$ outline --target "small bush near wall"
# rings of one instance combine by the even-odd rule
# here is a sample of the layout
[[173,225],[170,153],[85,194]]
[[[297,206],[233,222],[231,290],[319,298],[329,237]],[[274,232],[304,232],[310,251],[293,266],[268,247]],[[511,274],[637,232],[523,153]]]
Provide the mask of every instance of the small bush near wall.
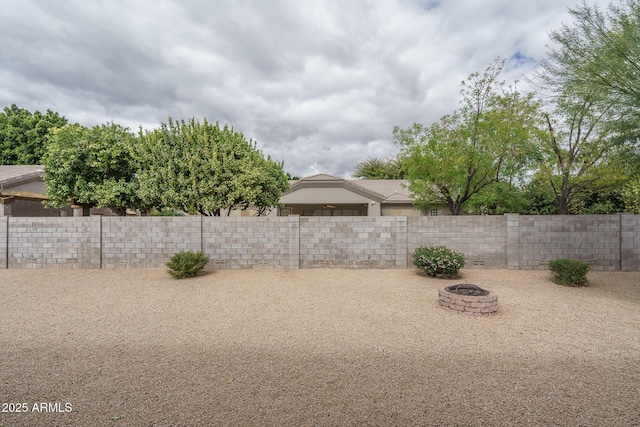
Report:
[[182,251],[172,256],[169,262],[166,263],[169,274],[176,279],[181,279],[195,276],[206,266],[209,261],[209,258],[205,256],[203,252]]
[[556,259],[549,262],[549,267],[553,274],[555,283],[567,286],[583,286],[587,284],[587,280],[586,275],[589,269],[589,264],[579,260],[566,259],[562,258],[560,259]]
[[436,277],[442,277],[449,278],[457,276],[459,271],[465,264],[465,258],[463,254],[450,249],[445,246],[422,245],[416,248],[413,254],[413,262],[417,267],[426,272],[429,276]]

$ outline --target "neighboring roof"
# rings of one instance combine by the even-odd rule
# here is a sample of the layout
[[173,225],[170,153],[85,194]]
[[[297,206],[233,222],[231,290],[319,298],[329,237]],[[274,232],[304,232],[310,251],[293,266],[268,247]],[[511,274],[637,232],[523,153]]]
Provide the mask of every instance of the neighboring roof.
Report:
[[44,173],[43,165],[0,165],[0,185],[7,185],[25,181],[37,177],[42,177]]
[[324,184],[328,186],[339,186],[361,194],[366,194],[372,198],[377,199],[382,203],[409,203],[412,201],[407,186],[409,181],[405,180],[348,180],[338,177],[326,174],[319,174],[307,177],[295,181],[290,181],[290,189],[285,194],[293,192],[300,188],[305,188],[310,186],[317,187],[322,187]]
[[10,196],[17,199],[30,200],[36,200],[38,201],[46,199],[46,192],[45,185],[42,179],[44,172],[43,166],[39,165],[0,165],[0,196]]
[[384,195],[386,199],[385,202],[390,202],[394,201],[399,202],[410,202],[412,201],[408,187],[408,180],[375,180],[363,179],[361,180],[347,180],[349,182]]

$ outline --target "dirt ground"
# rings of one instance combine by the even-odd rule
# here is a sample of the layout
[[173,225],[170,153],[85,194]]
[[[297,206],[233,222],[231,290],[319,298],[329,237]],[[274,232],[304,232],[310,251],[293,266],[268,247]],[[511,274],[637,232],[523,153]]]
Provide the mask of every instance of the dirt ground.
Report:
[[[0,270],[0,426],[339,426],[640,426],[640,272],[589,272],[590,287],[572,288],[552,284],[548,271],[463,270],[460,280],[430,279],[413,270],[347,270],[331,269],[214,271],[190,280],[173,281],[163,269],[143,270]],[[482,319],[447,312],[439,307],[437,289],[445,284],[470,283],[498,292],[499,314]]]

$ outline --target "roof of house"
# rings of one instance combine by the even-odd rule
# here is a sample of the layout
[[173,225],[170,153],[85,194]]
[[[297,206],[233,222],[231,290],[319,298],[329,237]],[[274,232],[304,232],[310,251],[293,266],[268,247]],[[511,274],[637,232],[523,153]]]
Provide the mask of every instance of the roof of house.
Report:
[[294,181],[290,181],[290,188],[287,193],[295,191],[297,187],[301,187],[307,184],[313,183],[320,186],[324,183],[328,185],[342,184],[345,188],[349,188],[353,190],[359,190],[379,199],[384,203],[410,203],[412,200],[407,186],[408,180],[370,180],[366,179],[352,180],[348,180],[328,174],[318,174]]
[[39,165],[0,165],[0,196],[11,196],[18,199],[31,200],[42,200],[46,199],[46,185],[40,180],[44,174],[43,166]]
[[0,165],[0,184],[9,186],[11,184],[21,182],[36,177],[41,177],[44,172],[43,166],[39,165]]

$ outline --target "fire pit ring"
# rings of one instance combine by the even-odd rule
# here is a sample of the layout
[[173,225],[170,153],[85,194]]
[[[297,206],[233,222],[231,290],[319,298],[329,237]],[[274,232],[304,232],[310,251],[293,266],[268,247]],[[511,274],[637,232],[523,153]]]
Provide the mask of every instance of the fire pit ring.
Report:
[[449,311],[475,316],[488,316],[496,313],[498,308],[496,293],[471,284],[459,284],[440,288],[439,291],[439,300],[442,307]]

